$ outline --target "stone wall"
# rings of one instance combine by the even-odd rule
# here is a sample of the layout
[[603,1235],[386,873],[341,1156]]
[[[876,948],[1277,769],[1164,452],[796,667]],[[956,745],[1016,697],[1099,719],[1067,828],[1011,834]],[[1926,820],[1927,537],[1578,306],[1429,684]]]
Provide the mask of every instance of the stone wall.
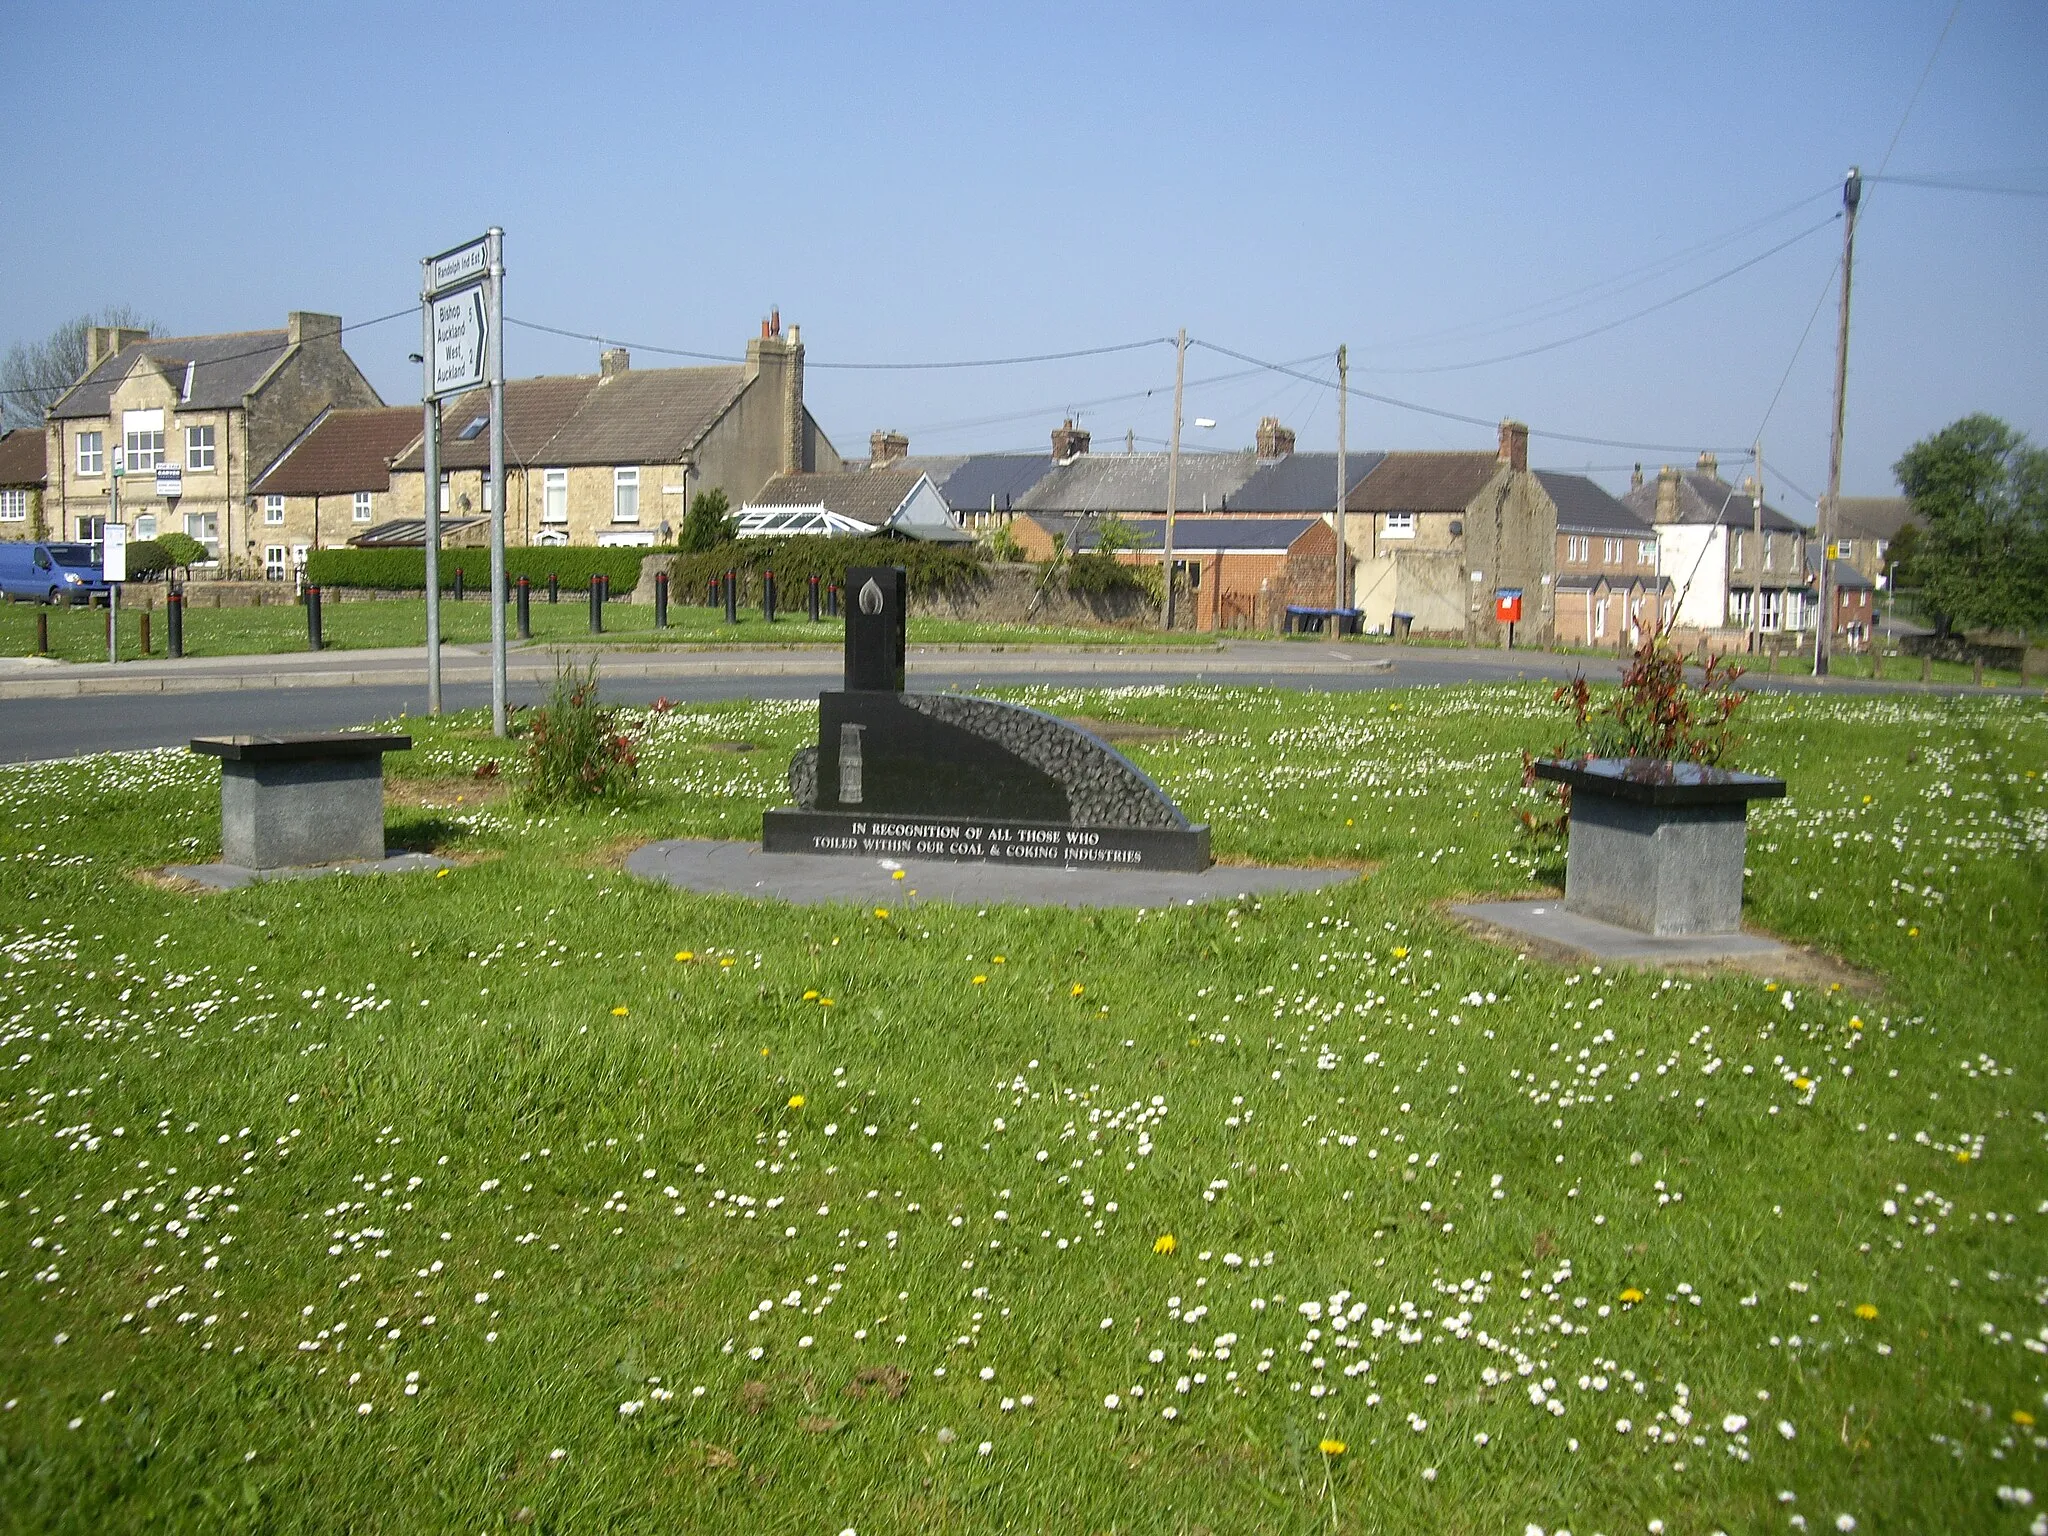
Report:
[[[1046,585],[1042,568],[1023,563],[991,564],[979,580],[944,591],[911,595],[909,610],[912,617],[953,619],[967,622],[1044,624],[1049,626],[1156,625],[1159,620],[1158,605],[1140,592],[1124,591],[1098,596],[1069,592],[1059,576]],[[643,560],[639,580],[628,601],[651,605],[657,572],[672,572],[677,556],[657,553]],[[805,600],[803,585],[793,584],[780,595],[784,613],[801,613]],[[694,600],[702,594],[681,594],[671,590],[671,602]]]

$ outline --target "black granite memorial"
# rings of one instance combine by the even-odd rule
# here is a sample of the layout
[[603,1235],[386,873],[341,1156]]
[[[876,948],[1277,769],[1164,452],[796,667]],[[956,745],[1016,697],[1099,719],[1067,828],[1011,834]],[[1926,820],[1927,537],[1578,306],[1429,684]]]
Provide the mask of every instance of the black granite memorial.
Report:
[[793,806],[764,812],[762,851],[987,862],[1015,867],[1199,871],[1209,866],[1209,827],[1193,825],[1148,776],[1102,740],[1041,710],[965,695],[905,691],[907,576],[901,567],[858,567],[846,575],[845,688],[821,694],[819,741],[799,751],[788,770]]

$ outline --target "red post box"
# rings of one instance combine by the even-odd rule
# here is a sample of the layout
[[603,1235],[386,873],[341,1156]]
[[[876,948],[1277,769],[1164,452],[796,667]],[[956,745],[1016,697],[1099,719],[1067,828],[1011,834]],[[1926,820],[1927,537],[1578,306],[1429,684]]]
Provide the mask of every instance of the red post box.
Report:
[[1522,616],[1522,593],[1520,589],[1500,589],[1495,592],[1496,620],[1503,623],[1518,623]]

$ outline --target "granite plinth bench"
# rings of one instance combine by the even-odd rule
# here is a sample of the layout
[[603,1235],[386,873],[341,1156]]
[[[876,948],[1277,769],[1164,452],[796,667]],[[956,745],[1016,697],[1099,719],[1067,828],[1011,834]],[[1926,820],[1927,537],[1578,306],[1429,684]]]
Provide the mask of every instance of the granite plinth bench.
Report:
[[1535,763],[1535,776],[1569,786],[1571,794],[1565,906],[1568,910],[1639,932],[1659,936],[1730,934],[1740,931],[1748,801],[1785,796],[1783,780],[1683,762],[1593,758]]
[[275,736],[200,737],[190,740],[191,751],[220,758],[223,863],[259,871],[385,859],[382,754],[411,749],[410,736],[361,732],[322,732]]

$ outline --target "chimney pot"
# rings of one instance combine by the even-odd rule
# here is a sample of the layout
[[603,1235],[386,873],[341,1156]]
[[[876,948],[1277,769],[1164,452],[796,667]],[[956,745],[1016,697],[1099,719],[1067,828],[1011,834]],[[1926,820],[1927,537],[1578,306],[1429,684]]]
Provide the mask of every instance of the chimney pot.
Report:
[[1718,462],[1717,455],[1711,451],[1703,451],[1698,455],[1697,464],[1697,471],[1718,478]]
[[1517,473],[1528,469],[1528,442],[1529,430],[1526,424],[1510,419],[1504,419],[1500,422],[1498,457]]
[[600,376],[606,379],[630,370],[630,354],[627,348],[609,348],[602,351],[600,357]]
[[1275,461],[1286,458],[1295,451],[1296,434],[1282,425],[1276,417],[1266,416],[1259,421],[1256,437],[1256,457],[1263,461]]
[[1053,458],[1059,462],[1066,462],[1089,452],[1091,437],[1089,432],[1076,426],[1073,419],[1069,416],[1060,428],[1053,430],[1051,441]]
[[1644,484],[1644,479],[1641,462],[1634,464],[1630,485],[1631,491],[1641,489]]
[[908,456],[908,436],[893,430],[876,430],[871,435],[870,444],[871,450],[870,467],[879,468]]
[[1680,475],[1676,466],[1666,465],[1660,467],[1657,481],[1655,507],[1653,519],[1656,524],[1676,523],[1679,516],[1679,495]]

